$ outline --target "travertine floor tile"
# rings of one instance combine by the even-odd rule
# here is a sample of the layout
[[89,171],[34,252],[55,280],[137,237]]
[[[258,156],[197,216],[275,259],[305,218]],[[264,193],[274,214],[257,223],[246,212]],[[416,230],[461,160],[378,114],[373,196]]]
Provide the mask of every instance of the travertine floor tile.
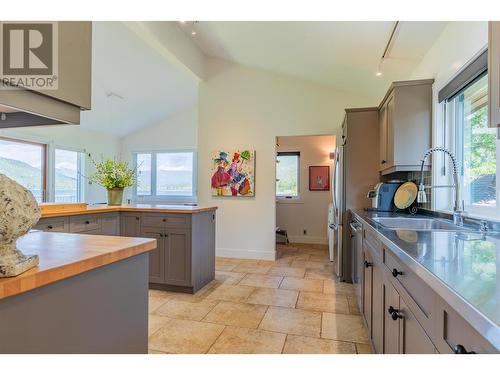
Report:
[[240,281],[239,285],[244,285],[257,287],[268,288],[278,288],[283,278],[284,277],[278,276],[272,276],[256,274],[248,274]]
[[148,318],[148,336],[150,336],[164,326],[170,321],[170,318],[156,315],[150,314]]
[[209,353],[218,354],[279,354],[282,350],[286,336],[285,334],[245,328],[233,327],[226,327],[226,328],[219,338],[218,338],[209,351]]
[[298,260],[294,260],[291,265],[291,267],[301,268],[312,269],[316,269],[323,270],[326,264],[325,262],[309,261]]
[[357,354],[374,354],[374,352],[373,352],[370,344],[364,344],[356,343]]
[[153,296],[155,297],[149,297],[149,302],[148,309],[149,313],[152,313],[153,312],[159,307],[165,303],[173,297],[169,296],[165,296],[167,295],[160,297]]
[[239,264],[244,260],[242,259],[236,258],[220,257],[216,257],[216,262],[219,262],[229,264]]
[[170,354],[165,352],[149,349],[148,349],[148,354]]
[[348,295],[347,298],[349,306],[349,313],[352,314],[359,314],[361,313],[358,305],[356,296],[352,295]]
[[329,294],[355,295],[355,290],[353,284],[341,282],[337,282],[334,280],[324,280],[324,293]]
[[259,327],[261,329],[270,331],[294,334],[315,337],[320,337],[321,313],[310,311],[270,306],[267,311]]
[[310,292],[300,292],[296,307],[301,308],[307,310],[311,310],[325,312],[334,312],[338,313],[349,314],[349,307],[348,302],[346,296],[338,295],[331,295],[322,293]]
[[322,319],[322,324],[321,337],[330,339],[353,342],[360,343],[369,343],[366,331],[361,316],[357,315],[351,315],[330,313],[324,312]]
[[285,344],[283,352],[285,354],[356,354],[355,344],[344,342],[324,339],[292,335],[288,335]]
[[188,354],[203,353],[207,352],[210,347],[224,330],[224,325],[202,322],[172,319],[169,323],[152,335],[149,341],[149,345],[150,349],[172,353],[184,353]]
[[281,289],[298,290],[302,291],[321,292],[323,291],[323,280],[304,279],[300,278],[289,277],[285,277],[280,286]]
[[215,266],[215,270],[218,271],[231,271],[238,266],[238,264],[222,263],[220,263],[216,262]]
[[330,261],[329,255],[326,251],[326,253],[315,254],[311,254],[309,260],[312,261],[318,261],[323,262]]
[[336,277],[333,271],[328,269],[307,269],[305,274],[305,278],[312,279],[317,279],[322,280],[327,279],[334,280]]
[[235,272],[239,272],[255,274],[267,274],[271,267],[270,265],[261,265],[245,264],[241,264],[232,270]]
[[206,300],[198,302],[190,302],[178,300],[170,300],[155,310],[155,314],[163,316],[167,316],[173,318],[179,319],[194,320],[200,320],[204,318],[215,306],[218,302],[215,300]]
[[305,273],[305,269],[301,268],[285,267],[280,266],[280,267],[272,267],[268,274],[270,275],[277,276],[283,276],[294,277],[303,278]]
[[293,308],[295,306],[299,292],[292,290],[277,289],[263,288],[256,288],[254,292],[249,296],[246,302],[256,304],[268,305],[282,307],[288,307]]
[[149,297],[169,297],[170,292],[159,290],[149,289]]
[[228,284],[234,284],[232,285],[239,283],[241,280],[245,275],[244,273],[233,272],[227,271],[216,271],[215,274],[215,280],[221,283]]
[[233,326],[249,328],[257,328],[267,309],[267,306],[244,303],[226,302],[222,301],[203,319],[203,321],[228,325]]
[[221,284],[206,297],[207,299],[229,301],[242,302],[246,300],[251,293],[253,292],[254,288],[250,286],[242,285]]

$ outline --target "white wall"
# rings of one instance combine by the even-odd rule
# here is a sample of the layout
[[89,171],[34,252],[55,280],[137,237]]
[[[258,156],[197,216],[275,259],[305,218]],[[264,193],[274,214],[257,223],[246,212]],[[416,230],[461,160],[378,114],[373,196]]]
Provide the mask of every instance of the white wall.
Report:
[[[417,79],[434,78],[433,91],[433,146],[440,146],[444,145],[442,129],[443,121],[442,107],[438,102],[438,92],[470,61],[478,55],[488,44],[488,27],[487,22],[450,22],[413,72],[411,79]],[[447,210],[451,209],[451,192],[447,189],[434,189],[433,194],[432,208]],[[438,167],[442,165],[442,154],[433,154],[433,184],[448,184],[446,178],[442,177]]]
[[[197,148],[198,126],[198,110],[196,106],[192,108],[180,111],[156,124],[143,128],[120,139],[121,145],[121,159],[128,162],[132,165],[132,153],[136,151],[154,151],[177,150],[189,150]],[[132,193],[130,188],[125,194],[125,199],[132,199]]]
[[[37,142],[46,143],[54,147],[64,147],[80,151],[84,151],[91,154],[94,160],[99,161],[103,158],[116,158],[119,153],[119,139],[116,137],[93,131],[74,125],[56,125],[48,127],[19,128],[10,130],[0,130],[0,135],[13,138],[18,138]],[[85,183],[85,201],[89,203],[106,202],[107,200],[106,190],[100,186],[93,184]],[[86,156],[85,175],[89,177],[95,170],[90,160]]]
[[[217,215],[216,242],[217,255],[221,255],[251,258],[275,259],[275,137],[289,135],[338,134],[345,107],[369,106],[375,104],[361,96],[338,91],[330,86],[306,81],[257,69],[236,65],[216,59],[208,59],[205,67],[207,79],[200,84],[199,104],[198,155],[198,195],[200,204],[218,205],[219,209]],[[210,158],[211,152],[222,148],[247,148],[256,150],[256,179],[255,198],[211,197],[210,182],[212,164]]]
[[[287,231],[290,242],[301,243],[327,243],[327,221],[328,206],[332,201],[332,191],[309,191],[309,166],[328,165],[332,171],[333,163],[329,156],[335,150],[335,136],[293,136],[291,137],[279,137],[277,151],[300,151],[300,167],[299,174],[300,178],[299,193],[299,199],[283,200],[278,200],[276,208],[276,225]],[[303,230],[307,230],[304,236]]]

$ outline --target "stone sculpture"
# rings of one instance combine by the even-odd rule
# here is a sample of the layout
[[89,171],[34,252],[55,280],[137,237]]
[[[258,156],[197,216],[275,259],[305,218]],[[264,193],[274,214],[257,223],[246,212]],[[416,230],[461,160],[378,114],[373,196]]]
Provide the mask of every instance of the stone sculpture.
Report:
[[29,269],[37,266],[39,262],[39,255],[24,255],[16,246],[16,240],[21,236],[25,234],[37,223],[41,216],[40,209],[37,202],[32,193],[21,185],[4,175],[0,173],[0,277],[10,277],[18,275]]

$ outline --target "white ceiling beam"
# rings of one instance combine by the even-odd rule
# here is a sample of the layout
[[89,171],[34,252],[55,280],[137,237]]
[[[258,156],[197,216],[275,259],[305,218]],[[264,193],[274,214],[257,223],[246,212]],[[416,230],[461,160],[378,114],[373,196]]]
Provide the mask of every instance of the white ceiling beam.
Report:
[[195,79],[199,81],[203,81],[205,77],[205,57],[203,53],[194,43],[178,26],[174,21],[134,22],[128,21],[123,23],[162,56],[170,62],[175,64],[185,71]]

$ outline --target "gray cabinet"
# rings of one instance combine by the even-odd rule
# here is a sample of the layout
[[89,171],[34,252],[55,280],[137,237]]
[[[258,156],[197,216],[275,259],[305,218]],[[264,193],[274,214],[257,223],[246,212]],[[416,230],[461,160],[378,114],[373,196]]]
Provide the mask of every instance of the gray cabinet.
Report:
[[106,235],[116,235],[116,236],[120,234],[120,215],[117,213],[111,213],[109,214],[104,214],[100,215],[101,223],[101,234]]
[[40,219],[38,223],[33,227],[33,229],[50,232],[60,232],[65,233],[69,232],[69,217],[62,217],[48,218],[44,218]]
[[164,282],[170,285],[190,287],[192,285],[191,278],[191,231],[186,229],[170,229],[166,231],[164,240],[165,244],[164,255],[165,278]]
[[383,325],[384,329],[383,334],[383,354],[397,354],[400,352],[399,347],[400,323],[399,318],[393,319],[393,314],[389,311],[399,311],[399,296],[396,290],[390,282],[384,280],[383,285]]
[[164,234],[162,230],[154,227],[143,227],[140,233],[141,237],[149,238],[153,238],[157,240],[157,248],[149,252],[149,282],[154,283],[163,283],[165,274],[165,249]]
[[419,161],[426,150],[430,148],[431,144],[432,102],[432,86],[433,80],[418,80],[416,81],[402,81],[393,83],[379,107],[379,131],[380,149],[379,166],[382,174],[387,174],[399,171],[415,171],[420,169]]
[[58,86],[57,90],[42,90],[38,91],[47,96],[52,97],[62,101],[87,110],[91,109],[91,76],[92,54],[92,22],[84,21],[79,22],[71,21],[65,22],[57,22],[58,28]]
[[140,213],[121,213],[120,222],[120,235],[128,237],[139,237],[141,232],[141,220]]
[[368,330],[370,337],[372,333],[372,314],[373,292],[373,268],[374,262],[372,256],[365,246],[365,251],[362,252],[364,257],[363,261],[364,265],[363,270],[363,292],[362,311]]

